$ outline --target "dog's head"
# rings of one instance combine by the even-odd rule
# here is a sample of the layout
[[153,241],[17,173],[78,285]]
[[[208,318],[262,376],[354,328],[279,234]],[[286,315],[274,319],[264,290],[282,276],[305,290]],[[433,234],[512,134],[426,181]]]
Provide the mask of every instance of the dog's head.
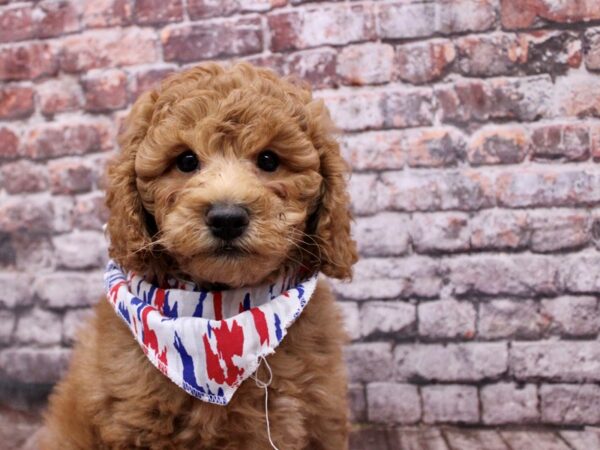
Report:
[[110,218],[108,224],[111,257],[127,269],[162,277],[167,274],[181,275],[201,283],[217,283],[235,287],[256,284],[283,270],[319,270],[331,277],[348,278],[356,258],[355,244],[350,237],[349,199],[346,190],[346,166],[331,133],[331,125],[327,110],[321,101],[313,100],[309,90],[283,80],[269,71],[241,63],[229,69],[209,63],[168,78],[159,89],[142,95],[134,105],[120,139],[121,153],[109,166],[107,196]]

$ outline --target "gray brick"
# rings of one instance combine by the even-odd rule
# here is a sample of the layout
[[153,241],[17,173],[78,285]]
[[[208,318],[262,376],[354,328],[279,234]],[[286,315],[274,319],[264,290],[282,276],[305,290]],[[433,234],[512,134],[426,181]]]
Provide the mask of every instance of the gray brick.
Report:
[[567,296],[554,299],[544,300],[541,302],[542,308],[541,312],[550,322],[550,329],[563,335],[572,336],[579,336],[594,335],[598,333],[600,329],[600,317],[597,298],[588,296],[580,297],[571,297]]
[[405,384],[398,384],[382,382],[380,383],[370,383],[367,388],[368,417],[370,421],[380,423],[393,423],[410,424],[415,423],[421,418],[421,411],[419,394],[416,386]]
[[15,340],[21,344],[30,344],[42,346],[47,346],[61,343],[62,327],[62,315],[38,308],[36,308],[31,311],[26,313],[19,318],[15,334]]
[[475,334],[476,311],[472,303],[466,302],[460,302],[453,299],[446,299],[444,300],[422,303],[418,305],[419,327],[419,335],[429,338],[455,338],[472,339]]
[[79,231],[61,235],[54,237],[53,242],[57,258],[57,263],[60,268],[74,269],[97,268],[101,268],[105,265],[107,256],[107,243],[105,238],[101,232],[91,231]]
[[103,281],[101,272],[84,273],[70,272],[58,272],[52,274],[40,276],[35,282],[35,291],[39,298],[49,307],[56,308],[88,306],[97,303],[101,298],[103,291]]
[[85,308],[81,309],[75,309],[66,311],[63,322],[63,332],[62,339],[65,344],[70,344],[74,343],[77,334],[81,328],[87,326],[89,320],[92,316],[93,312],[92,308]]
[[589,384],[570,385],[568,384],[556,384],[554,385],[542,385],[540,390],[542,417],[542,421],[557,424],[570,424],[574,425],[587,424],[600,424],[600,410],[597,405],[600,404],[600,386]]
[[426,423],[454,423],[458,422],[469,423],[477,423],[479,420],[479,408],[478,403],[477,388],[473,386],[453,385],[436,385],[432,386],[425,386],[421,389],[423,401],[423,407],[424,411],[423,420]]
[[499,383],[497,384],[482,386],[481,391],[482,413],[482,419],[485,424],[521,424],[527,422],[535,422],[539,419],[537,389],[535,385],[529,384],[521,387],[513,383]]
[[[31,284],[32,279],[31,276],[23,274],[11,272],[2,272],[0,275],[0,286],[2,287],[0,290],[0,306],[3,306],[7,308],[13,308],[16,306],[28,306],[32,304],[34,300],[33,292]],[[10,285],[10,289],[4,287],[8,287]]]
[[452,213],[416,214],[413,215],[411,230],[411,236],[415,250],[420,253],[463,251],[469,248],[470,233],[469,226],[468,215],[461,213]]
[[11,342],[15,325],[15,316],[14,312],[5,310],[0,310],[0,345],[6,345]]
[[356,343],[346,347],[345,351],[346,361],[348,366],[350,381],[355,382],[386,381],[390,379],[392,374],[392,361],[391,344],[387,343]]
[[349,385],[348,391],[348,395],[350,414],[350,422],[365,422],[367,419],[367,409],[365,389],[363,385],[358,383],[354,383]]
[[539,312],[537,303],[531,300],[494,300],[487,302],[482,302],[479,307],[479,337],[487,339],[494,339],[507,337],[520,338],[533,338],[539,336],[544,327],[545,321]]
[[404,336],[414,334],[416,319],[416,310],[415,306],[409,303],[397,301],[389,301],[385,302],[377,301],[371,301],[363,304],[361,308],[361,335],[368,336],[374,333],[393,333],[395,337]]
[[61,348],[34,349],[30,348],[10,348],[0,352],[0,374],[4,375],[5,379],[17,381],[24,383],[56,383],[65,372],[67,367],[70,354],[70,350]]
[[409,234],[409,221],[407,217],[399,214],[391,213],[382,213],[372,217],[358,218],[353,229],[353,235],[358,244],[358,248],[361,254],[367,256],[387,256],[402,255],[408,252]]

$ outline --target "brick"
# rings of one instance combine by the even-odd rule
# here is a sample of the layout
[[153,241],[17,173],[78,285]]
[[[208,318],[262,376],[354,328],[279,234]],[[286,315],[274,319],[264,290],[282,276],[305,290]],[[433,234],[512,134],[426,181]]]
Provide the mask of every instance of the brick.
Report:
[[579,384],[575,385],[561,384],[552,384],[550,385],[542,385],[540,389],[542,420],[553,424],[570,425],[600,424],[600,410],[596,407],[600,401],[600,386],[589,384]]
[[164,24],[164,23],[181,21],[183,18],[183,5],[182,0],[175,0],[167,2],[156,0],[136,0],[134,8],[134,15],[136,23],[141,24]]
[[165,67],[160,67],[143,70],[136,72],[130,85],[130,98],[132,101],[138,98],[144,92],[157,88],[164,79],[175,72],[176,68],[173,66],[169,66]]
[[66,371],[70,354],[70,350],[59,348],[38,349],[28,348],[10,348],[0,352],[0,370],[3,374],[5,380],[17,381],[21,383],[42,384],[48,384],[57,382],[63,376]]
[[53,212],[50,204],[47,199],[37,197],[33,197],[24,202],[22,198],[10,198],[2,202],[0,206],[0,231],[12,233],[47,233],[52,227]]
[[463,135],[455,129],[447,127],[438,127],[436,128],[424,128],[417,130],[409,130],[404,133],[404,140],[403,144],[406,149],[408,165],[412,167],[442,167],[455,166],[460,160],[464,159],[464,153],[466,144]]
[[472,249],[487,250],[516,249],[520,249],[526,247],[529,242],[530,237],[528,217],[526,212],[494,209],[480,212],[470,219],[470,245]]
[[381,301],[371,301],[363,304],[361,308],[360,319],[362,337],[363,336],[390,334],[397,338],[414,335],[416,324],[416,309],[414,305],[406,302],[392,301],[383,302]]
[[396,346],[394,354],[395,372],[395,380],[412,382],[425,381],[471,382],[500,377],[507,371],[508,355],[506,343],[462,343],[445,345],[437,344],[401,344]]
[[523,127],[519,126],[507,125],[509,126],[488,126],[481,129],[474,133],[469,142],[467,151],[468,159],[471,164],[476,166],[494,164],[513,164],[522,162],[528,154],[530,147],[530,142],[529,135]]
[[9,194],[30,193],[37,192],[45,190],[48,186],[47,173],[44,167],[26,160],[19,160],[15,162],[5,164],[0,167],[0,174],[2,178],[2,186]]
[[525,72],[530,74],[549,73],[554,76],[564,74],[571,68],[580,68],[583,58],[581,39],[579,33],[566,31],[537,31],[531,34],[520,35],[525,47],[526,55],[524,59],[524,68]]
[[418,422],[421,416],[420,397],[416,386],[405,384],[398,384],[386,382],[368,384],[367,389],[368,417],[371,422],[380,423],[393,423],[412,424]]
[[529,28],[540,24],[540,20],[559,23],[568,23],[595,20],[600,19],[600,6],[593,0],[586,0],[578,1],[570,0],[558,3],[551,0],[501,0],[501,18],[503,27],[510,29],[516,29]]
[[537,389],[535,385],[531,384],[520,386],[514,383],[499,383],[497,384],[483,386],[481,389],[482,419],[483,423],[492,425],[505,424],[519,424],[535,422],[539,420]]
[[21,6],[4,8],[0,11],[0,42],[13,42],[33,38],[35,30],[33,26],[32,11],[34,10],[28,5]]
[[595,124],[590,127],[591,147],[592,155],[595,162],[600,161],[600,124]]
[[563,260],[563,264],[560,267],[560,271],[559,275],[561,284],[566,291],[570,293],[585,293],[596,294],[600,289],[600,274],[591,269],[600,263],[600,257],[597,252],[581,252],[577,254],[570,255]]
[[357,219],[353,228],[353,235],[357,242],[359,251],[361,255],[372,256],[389,256],[406,254],[408,252],[409,240],[409,219],[405,216],[393,213],[382,213],[372,217]]
[[382,103],[384,122],[384,127],[395,128],[403,128],[432,125],[434,120],[434,109],[432,95],[429,89],[413,89],[409,90],[400,90],[388,92],[383,96]]
[[391,345],[388,343],[357,343],[348,345],[345,349],[345,353],[349,372],[349,377],[351,382],[360,382],[389,381],[392,374],[392,362]]
[[510,354],[509,364],[511,373],[517,380],[542,379],[557,381],[573,382],[596,381],[600,380],[600,373],[597,369],[597,362],[600,355],[600,343],[594,341],[590,342],[582,341],[543,341],[534,343],[518,342],[513,342]]
[[528,430],[524,431],[499,431],[503,439],[508,445],[510,449],[517,449],[540,448],[546,450],[569,450],[569,447],[554,433],[546,431]]
[[267,16],[268,24],[271,34],[271,50],[275,52],[294,49],[302,49],[324,45],[341,45],[359,41],[369,40],[375,37],[375,28],[374,19],[370,5],[332,4],[274,13]]
[[377,179],[375,175],[371,174],[354,174],[351,178],[348,184],[348,189],[351,200],[351,210],[356,215],[374,214],[378,209],[377,196]]
[[383,99],[382,92],[370,90],[369,91],[361,90],[359,91],[323,91],[316,94],[316,97],[323,99],[329,110],[332,119],[336,126],[346,131],[354,131],[384,127],[384,113],[381,106]]
[[263,48],[263,39],[260,18],[243,18],[227,19],[188,25],[178,25],[165,28],[161,34],[165,61],[192,62],[197,60],[227,56],[242,55],[261,52]]
[[414,296],[428,298],[436,297],[440,292],[442,285],[442,278],[445,274],[439,263],[431,258],[417,257],[407,258],[362,258],[355,266],[354,278],[351,284],[334,283],[333,286],[339,297],[357,300],[376,299],[387,299],[400,297],[407,298]]
[[15,268],[30,271],[42,271],[53,270],[55,266],[54,259],[54,252],[48,235],[51,229],[40,230],[30,233],[22,233],[14,234],[12,240],[15,253]]
[[16,119],[30,117],[34,110],[33,95],[33,90],[29,87],[9,85],[4,87],[0,88],[0,119]]
[[89,28],[117,26],[120,25],[126,25],[131,22],[132,10],[130,0],[96,0],[92,2],[85,2],[83,7],[82,20],[85,26]]
[[5,268],[11,268],[15,266],[16,260],[16,254],[12,240],[13,241],[11,234],[4,232],[0,232],[0,267]]
[[542,167],[521,168],[517,174],[513,171],[501,173],[496,177],[496,191],[499,205],[511,207],[571,206],[586,205],[600,200],[600,192],[597,188],[599,181],[597,172],[557,167],[552,168]]
[[[424,449],[433,450],[448,450],[445,440],[439,428],[435,427],[403,427],[395,429],[398,443],[399,441],[400,449],[413,450],[420,450]],[[368,447],[360,447],[363,448],[370,448]]]
[[450,279],[456,295],[504,295],[527,296],[539,294],[554,294],[559,290],[558,281],[558,268],[565,262],[550,257],[535,255],[512,255],[508,257],[503,255],[483,256],[476,255],[467,257],[455,258],[448,263],[451,271]]
[[443,299],[443,300],[421,303],[418,305],[419,329],[419,335],[427,339],[436,339],[440,338],[451,339],[474,339],[476,328],[476,312],[473,304],[466,302],[460,302],[453,299]]
[[344,324],[344,329],[349,338],[353,340],[360,338],[360,319],[358,306],[356,302],[345,302],[338,302],[337,304],[341,312]]
[[31,276],[27,274],[23,273],[4,271],[0,271],[0,285],[5,286],[11,286],[11,289],[4,289],[0,290],[0,306],[10,309],[17,307],[29,306],[33,304],[34,298],[31,282]]
[[70,215],[70,227],[84,230],[102,230],[102,226],[108,221],[108,210],[105,205],[104,194],[97,192],[92,193],[76,197],[74,206]]
[[51,161],[48,165],[50,180],[51,193],[56,194],[74,194],[84,192],[89,192],[92,188],[94,184],[94,174],[93,169],[87,161],[79,159],[59,159],[61,160]]
[[586,296],[579,297],[567,296],[554,299],[546,299],[541,301],[541,313],[550,323],[551,330],[565,336],[572,336],[576,337],[596,335],[600,330],[600,314],[598,308],[598,302],[596,297]]
[[495,204],[492,174],[471,170],[448,170],[446,171],[435,171],[417,173],[400,171],[392,172],[386,172],[381,175],[381,182],[378,187],[378,205],[383,208],[401,211],[435,211],[455,209],[467,211],[490,207]]
[[557,115],[565,117],[600,117],[600,100],[596,96],[590,95],[590,92],[596,92],[600,87],[600,81],[596,75],[585,72],[578,72],[565,77],[558,78],[554,87],[556,108]]
[[441,110],[441,119],[445,122],[455,123],[478,122],[484,122],[494,119],[509,119],[521,121],[531,121],[552,115],[553,100],[551,95],[556,88],[552,83],[550,77],[545,75],[531,77],[512,79],[497,78],[484,81],[478,80],[461,80],[452,85],[443,86],[436,89],[436,94]]
[[442,79],[456,58],[456,51],[452,42],[444,39],[437,39],[424,42],[410,43],[404,44],[397,47],[395,56],[396,66],[396,74],[399,79],[414,84],[423,84]]
[[500,299],[480,303],[478,322],[478,337],[485,339],[494,339],[505,338],[528,339],[537,338],[548,326],[549,319],[538,311],[538,307],[537,303],[531,300],[519,300],[515,301],[506,299]]
[[0,80],[6,81],[11,80],[32,80],[40,77],[53,75],[57,72],[58,64],[56,53],[54,49],[48,43],[42,42],[32,42],[13,46],[4,46],[0,51]]
[[92,112],[104,112],[124,108],[127,104],[128,97],[127,88],[127,78],[124,72],[117,70],[104,71],[104,72],[88,74],[82,81],[82,85],[85,97],[85,110]]
[[45,0],[38,3],[33,16],[35,20],[36,33],[38,37],[43,38],[53,37],[77,31],[80,29],[78,8],[74,2],[61,0]]
[[[64,308],[88,306],[96,303],[100,300],[102,293],[102,278],[101,273],[95,272],[88,273],[66,272],[56,272],[51,274],[38,276],[34,284],[34,288],[37,295],[44,305],[50,308]],[[70,286],[68,290],[63,289],[66,285]]]
[[0,160],[8,160],[13,159],[19,155],[19,151],[20,143],[19,138],[11,129],[4,127],[0,127],[0,142],[2,142],[2,146],[0,146]]
[[30,344],[42,346],[48,346],[60,343],[62,332],[62,318],[60,314],[37,308],[34,308],[33,310],[20,316],[18,321],[15,333],[15,340],[20,344]]
[[338,56],[336,50],[327,48],[325,49],[314,49],[297,52],[288,55],[284,62],[275,64],[272,68],[276,70],[282,66],[285,74],[309,82],[313,89],[317,89],[337,86],[338,82],[338,77],[336,71],[337,60]]
[[450,385],[438,385],[436,386],[425,386],[421,389],[423,401],[423,421],[426,423],[477,423],[479,420],[479,405],[477,393],[477,388],[472,386]]
[[11,311],[0,310],[0,345],[6,346],[11,343],[14,329],[15,321],[14,313]]
[[75,73],[103,67],[117,67],[135,65],[155,62],[159,57],[158,44],[155,32],[149,29],[128,28],[126,29],[114,29],[109,32],[93,30],[65,38],[63,42],[63,50],[60,60],[61,69],[69,73]]
[[536,252],[550,252],[580,248],[586,246],[591,240],[591,223],[590,219],[586,213],[575,211],[561,211],[559,210],[552,213],[532,211],[529,215],[529,225],[531,232],[530,248]]
[[350,417],[350,421],[354,423],[359,422],[363,422],[367,421],[367,407],[365,389],[362,384],[350,384],[348,388],[348,396]]
[[84,308],[82,309],[72,309],[65,312],[63,323],[63,330],[62,339],[63,343],[70,345],[74,343],[79,332],[86,327],[88,322],[94,317],[93,310],[90,308]]
[[532,133],[532,154],[535,159],[555,159],[559,158],[569,161],[581,161],[589,158],[591,144],[590,139],[589,128],[583,125],[553,125],[555,124],[535,127]]
[[410,233],[414,249],[419,253],[429,253],[442,252],[463,251],[469,249],[469,241],[470,235],[469,228],[468,215],[461,213],[452,213],[418,214],[413,215]]
[[371,170],[400,169],[404,166],[406,157],[405,152],[405,146],[400,143],[404,140],[404,132],[397,130],[387,130],[353,134],[345,134],[340,137],[340,142],[341,150],[345,160],[349,162],[354,170]]
[[187,7],[189,14],[192,19],[201,19],[219,16],[227,16],[237,11],[242,7],[241,3],[246,3],[239,0],[188,0]]
[[586,30],[584,39],[585,45],[585,64],[587,69],[591,71],[600,71],[600,28],[592,28],[587,30]]
[[59,268],[74,269],[102,268],[106,262],[107,244],[105,237],[102,233],[94,231],[76,231],[72,233],[55,236],[53,239],[53,245],[56,250],[57,263]]
[[444,436],[452,449],[471,450],[481,449],[485,448],[487,450],[509,450],[509,449],[500,436],[495,430],[479,429],[471,429],[464,427],[453,427],[451,428],[444,429]]
[[74,200],[72,196],[61,195],[52,197],[52,205],[54,212],[54,232],[60,233],[69,231],[73,229],[73,220],[72,216],[76,213],[74,206]]
[[78,155],[112,149],[113,141],[112,131],[109,127],[109,123],[104,121],[75,122],[70,119],[69,123],[54,122],[50,124],[37,126],[28,133],[25,152],[28,157],[35,159],[41,159],[69,155]]
[[76,110],[80,108],[82,104],[82,93],[81,88],[78,82],[72,79],[66,78],[61,79],[53,79],[37,85],[36,89],[41,111],[45,116],[52,116],[57,113]]
[[392,77],[394,58],[394,50],[392,46],[387,44],[369,43],[344,47],[338,56],[337,67],[337,71],[345,84],[358,85],[385,83],[390,81]]

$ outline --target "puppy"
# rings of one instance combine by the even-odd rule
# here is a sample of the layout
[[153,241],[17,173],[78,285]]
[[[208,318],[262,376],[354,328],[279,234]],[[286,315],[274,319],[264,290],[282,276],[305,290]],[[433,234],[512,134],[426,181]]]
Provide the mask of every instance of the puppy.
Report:
[[[270,71],[242,63],[227,69],[210,62],[168,78],[158,89],[144,94],[135,102],[119,141],[122,151],[109,166],[107,191],[109,252],[120,278],[108,273],[108,298],[98,302],[93,319],[81,330],[68,373],[52,394],[41,444],[42,450],[97,449],[319,449],[346,450],[348,429],[345,370],[341,351],[345,339],[341,319],[329,289],[322,280],[310,284],[317,273],[347,280],[358,255],[350,234],[349,199],[346,190],[347,169],[333,136],[328,112],[321,101],[312,99],[310,90],[279,78]],[[185,351],[180,331],[163,340],[160,327],[178,323],[172,295],[179,295],[178,311],[192,310],[185,297],[212,294],[211,314],[190,312],[190,316],[202,316],[206,333],[188,338]],[[298,302],[297,310],[289,316],[288,328],[282,332],[279,315],[273,313],[274,325],[256,308],[227,295],[268,285],[271,298]],[[245,356],[233,349],[232,336],[243,328],[241,316],[259,331],[255,340],[260,353],[253,354],[247,367],[237,367]],[[191,363],[196,343],[200,353],[206,350],[206,364]],[[213,355],[213,340],[228,332],[229,337]],[[145,311],[154,315],[162,313],[152,326],[144,321]],[[138,299],[143,282],[150,288],[143,295],[152,305]],[[203,385],[196,376],[207,369],[208,377]],[[273,286],[283,280],[283,285],[274,295]],[[132,310],[125,311],[125,292]],[[281,341],[274,348],[264,349],[274,341]],[[164,300],[169,287],[171,305]],[[314,290],[308,302],[306,289]]]

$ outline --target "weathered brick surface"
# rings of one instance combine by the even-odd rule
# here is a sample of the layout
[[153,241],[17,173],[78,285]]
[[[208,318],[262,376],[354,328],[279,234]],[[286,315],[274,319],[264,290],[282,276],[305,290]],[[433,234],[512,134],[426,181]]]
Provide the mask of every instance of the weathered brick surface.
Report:
[[[349,339],[346,355],[352,384],[349,395],[354,421],[383,425],[423,423],[598,425],[599,338],[600,260],[600,95],[600,8],[597,0],[368,0],[351,2],[299,0],[99,0],[84,2],[72,0],[0,1],[0,202],[0,386],[5,379],[39,383],[55,382],[64,367],[79,324],[102,295],[101,271],[107,256],[102,226],[108,218],[103,196],[105,164],[116,147],[116,136],[134,99],[172,73],[210,58],[229,63],[243,59],[308,82],[330,108],[343,155],[354,171],[348,185],[356,219],[352,229],[361,257],[350,283],[332,282]],[[445,433],[447,444],[457,448],[506,448],[498,434],[475,431],[469,434]],[[394,436],[367,432],[353,439],[358,448],[393,448]],[[513,432],[504,439],[522,446],[532,443],[525,433]],[[400,433],[402,449],[417,438]],[[541,436],[548,448],[563,448]]]

